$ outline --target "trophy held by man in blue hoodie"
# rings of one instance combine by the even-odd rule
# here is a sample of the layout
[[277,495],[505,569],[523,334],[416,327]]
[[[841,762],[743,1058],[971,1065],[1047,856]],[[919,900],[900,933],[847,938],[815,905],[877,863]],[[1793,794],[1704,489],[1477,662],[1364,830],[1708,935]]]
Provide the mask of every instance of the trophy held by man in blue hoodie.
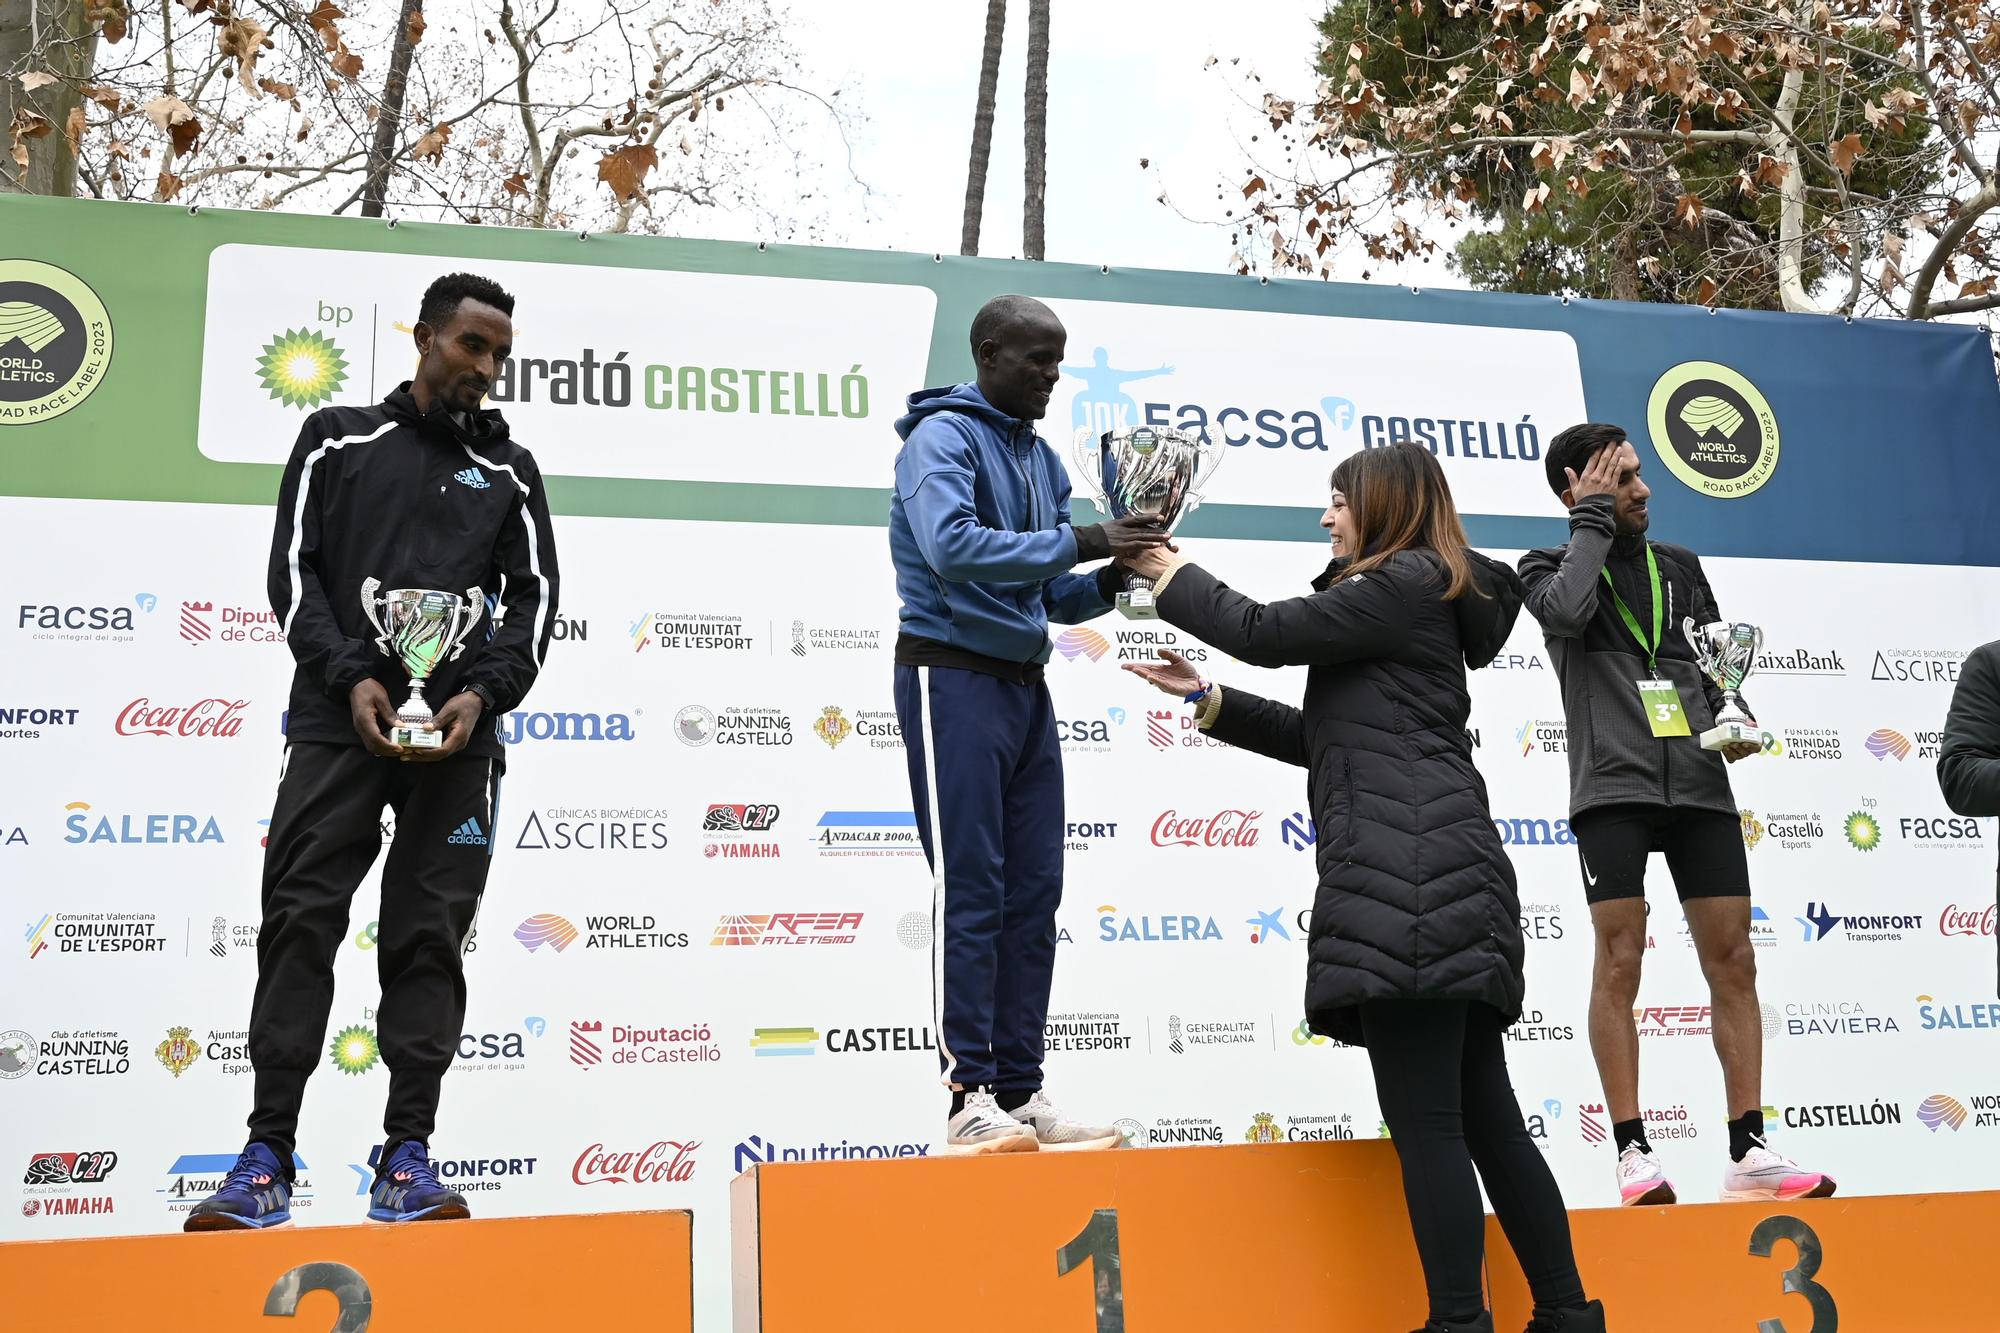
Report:
[[1060,457],[1036,432],[1060,373],[1067,332],[1051,310],[1029,297],[1001,296],[982,306],[971,326],[975,381],[915,392],[896,428],[905,442],[897,458],[888,534],[901,605],[894,688],[922,844],[932,871],[933,1016],[944,1082],[952,1092],[945,1149],[950,1154],[1112,1148],[1124,1142],[1117,1128],[1078,1123],[1061,1114],[1043,1092],[1044,1032],[1051,992],[1062,884],[1064,815],[1061,752],[1044,667],[1051,652],[1048,624],[1084,622],[1110,612],[1124,581],[1118,564],[1079,574],[1073,567],[1166,544],[1169,534],[1157,518],[1135,514],[1093,526],[1071,524],[1069,478]]

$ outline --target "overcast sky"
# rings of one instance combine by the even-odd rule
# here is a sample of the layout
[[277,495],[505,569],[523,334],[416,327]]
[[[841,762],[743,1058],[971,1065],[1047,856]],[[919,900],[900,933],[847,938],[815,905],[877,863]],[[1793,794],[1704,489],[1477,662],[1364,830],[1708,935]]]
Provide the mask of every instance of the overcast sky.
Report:
[[[1163,189],[1188,213],[1207,220],[1238,204],[1249,135],[1269,131],[1241,102],[1241,69],[1254,68],[1279,92],[1305,96],[1313,87],[1314,22],[1325,0],[1054,0],[1051,34],[1046,257],[1051,260],[1216,272],[1229,263],[1228,232],[1182,218],[1155,200]],[[853,190],[835,202],[831,240],[864,248],[957,252],[986,7],[985,0],[803,0],[793,5],[797,43],[819,86],[841,86],[868,117],[854,136],[856,171],[878,194],[870,200]],[[1027,0],[1010,0],[980,253],[1005,258],[1021,252],[1023,86]],[[1210,54],[1223,63],[1205,71]]]

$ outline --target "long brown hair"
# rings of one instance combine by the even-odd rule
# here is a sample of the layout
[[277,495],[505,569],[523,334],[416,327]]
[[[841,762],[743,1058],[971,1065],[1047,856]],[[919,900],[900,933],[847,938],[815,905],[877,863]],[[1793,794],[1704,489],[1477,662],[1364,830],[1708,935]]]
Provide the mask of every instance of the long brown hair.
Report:
[[1426,550],[1436,557],[1446,578],[1445,600],[1455,600],[1469,591],[1480,593],[1465,551],[1469,543],[1443,471],[1435,457],[1420,445],[1405,441],[1357,451],[1338,464],[1331,477],[1331,488],[1344,496],[1356,522],[1360,550],[1334,581],[1375,569],[1401,550]]

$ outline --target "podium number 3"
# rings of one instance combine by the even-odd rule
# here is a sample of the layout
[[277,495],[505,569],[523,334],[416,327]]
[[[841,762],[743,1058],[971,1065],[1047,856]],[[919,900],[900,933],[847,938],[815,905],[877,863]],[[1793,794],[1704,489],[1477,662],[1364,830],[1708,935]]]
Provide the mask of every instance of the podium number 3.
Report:
[[1095,1333],[1125,1333],[1121,1259],[1117,1209],[1095,1209],[1090,1221],[1076,1237],[1057,1250],[1057,1276],[1065,1275],[1089,1262],[1094,1295]]
[[329,1333],[366,1333],[372,1318],[372,1294],[364,1277],[352,1267],[334,1262],[314,1262],[295,1267],[279,1277],[268,1293],[263,1310],[265,1316],[294,1317],[303,1294],[314,1291],[330,1291],[339,1302],[338,1317]]
[[[1784,1292],[1805,1295],[1814,1319],[1807,1333],[1838,1333],[1837,1307],[1832,1294],[1813,1280],[1823,1261],[1822,1244],[1813,1229],[1802,1220],[1788,1215],[1776,1215],[1763,1220],[1752,1231],[1748,1252],[1757,1257],[1771,1257],[1775,1241],[1789,1241],[1796,1249],[1796,1264],[1782,1275]],[[1758,1333],[1788,1333],[1784,1320],[1774,1318],[1759,1320]]]

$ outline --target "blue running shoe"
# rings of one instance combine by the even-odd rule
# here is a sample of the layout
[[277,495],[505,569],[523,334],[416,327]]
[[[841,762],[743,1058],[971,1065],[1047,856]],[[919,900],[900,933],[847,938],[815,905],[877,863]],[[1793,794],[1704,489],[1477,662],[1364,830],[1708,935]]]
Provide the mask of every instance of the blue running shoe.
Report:
[[392,1223],[469,1218],[469,1206],[459,1194],[442,1186],[429,1160],[427,1145],[417,1141],[404,1141],[380,1166],[370,1198],[369,1221]]
[[187,1232],[278,1228],[293,1224],[289,1209],[291,1186],[276,1155],[262,1141],[248,1144],[217,1191],[192,1209],[182,1227]]

